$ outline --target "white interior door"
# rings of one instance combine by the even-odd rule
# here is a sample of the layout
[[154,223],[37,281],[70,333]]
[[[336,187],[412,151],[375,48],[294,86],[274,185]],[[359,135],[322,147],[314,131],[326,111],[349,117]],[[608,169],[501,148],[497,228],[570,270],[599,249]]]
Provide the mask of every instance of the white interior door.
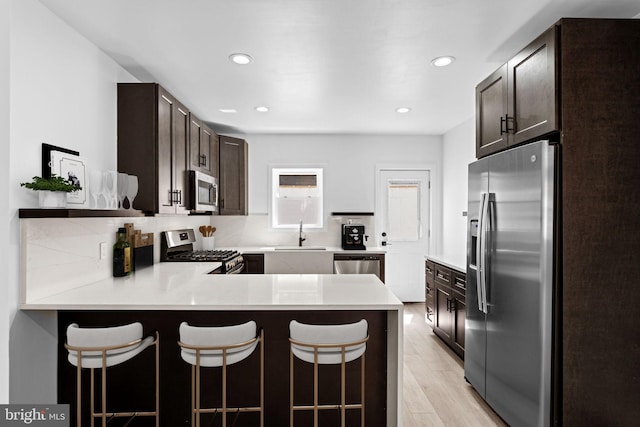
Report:
[[387,241],[385,267],[385,283],[400,300],[406,302],[424,301],[424,256],[428,253],[430,232],[429,227],[430,174],[428,170],[404,170],[382,169],[379,172],[377,194],[376,230],[386,233]]

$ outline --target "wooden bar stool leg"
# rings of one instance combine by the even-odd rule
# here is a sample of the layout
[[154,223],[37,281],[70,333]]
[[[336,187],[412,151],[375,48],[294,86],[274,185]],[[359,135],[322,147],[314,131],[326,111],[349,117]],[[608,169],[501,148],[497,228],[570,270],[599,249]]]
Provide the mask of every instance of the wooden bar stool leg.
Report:
[[294,427],[294,408],[293,410],[294,404],[294,368],[293,366],[294,362],[294,358],[293,351],[290,345],[290,427]]
[[197,351],[196,356],[196,409],[195,413],[196,417],[196,427],[200,427],[200,421],[201,416],[200,411],[200,399],[201,395],[200,382],[200,374],[201,376],[200,367],[200,353],[201,352]]
[[91,367],[90,374],[90,382],[91,386],[90,401],[90,427],[94,427],[94,423],[95,401],[95,370]]
[[102,427],[107,427],[106,412],[106,351],[103,351],[103,355],[102,376],[102,397],[101,395],[102,403]]
[[264,427],[264,332],[265,331],[261,330],[260,335],[260,427]]
[[361,427],[365,427],[365,354],[362,355],[361,366]]
[[226,385],[227,376],[226,353],[226,349],[224,349],[223,352],[222,376],[222,411],[223,409],[222,427],[226,427],[227,413]]
[[342,347],[341,371],[341,427],[345,427],[345,423],[346,421],[345,417],[346,413],[346,408],[345,404],[346,400],[345,394],[346,380],[345,368],[346,363],[345,358],[345,347]]
[[196,388],[195,381],[195,366],[191,364],[191,427],[195,427],[195,392]]
[[156,334],[156,341],[155,345],[156,357],[156,367],[155,371],[156,375],[156,410],[155,408],[156,416],[155,414],[156,422],[156,427],[159,427],[159,407],[160,401],[159,397],[160,393],[159,386],[160,386],[159,373],[159,336],[160,335]]
[[260,361],[260,417],[260,427],[264,427],[264,336],[262,331],[261,336],[260,344],[261,348]]
[[81,368],[81,362],[79,362],[77,368],[77,404],[76,412],[77,420],[77,427],[81,427],[81,400],[82,402],[81,395]]
[[315,348],[314,359],[314,427],[318,427],[318,414],[319,410],[318,407],[319,403],[318,392],[318,350],[319,349]]

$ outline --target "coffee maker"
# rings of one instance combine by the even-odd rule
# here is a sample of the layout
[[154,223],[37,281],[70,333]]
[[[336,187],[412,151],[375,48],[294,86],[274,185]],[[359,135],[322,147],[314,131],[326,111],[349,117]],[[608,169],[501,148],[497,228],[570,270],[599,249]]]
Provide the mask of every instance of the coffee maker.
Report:
[[342,224],[342,250],[365,250],[366,248],[364,242],[368,236],[365,235],[365,226],[358,224]]

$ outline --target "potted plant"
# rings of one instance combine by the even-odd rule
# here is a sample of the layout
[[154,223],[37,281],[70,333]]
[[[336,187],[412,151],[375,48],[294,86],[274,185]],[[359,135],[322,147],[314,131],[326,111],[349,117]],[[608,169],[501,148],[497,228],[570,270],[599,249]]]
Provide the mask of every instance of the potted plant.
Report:
[[66,197],[67,193],[77,191],[81,189],[81,186],[74,184],[70,181],[59,176],[53,175],[49,178],[44,178],[37,176],[33,176],[32,181],[19,184],[23,187],[37,191],[39,198],[39,206],[42,208],[62,208],[66,207]]

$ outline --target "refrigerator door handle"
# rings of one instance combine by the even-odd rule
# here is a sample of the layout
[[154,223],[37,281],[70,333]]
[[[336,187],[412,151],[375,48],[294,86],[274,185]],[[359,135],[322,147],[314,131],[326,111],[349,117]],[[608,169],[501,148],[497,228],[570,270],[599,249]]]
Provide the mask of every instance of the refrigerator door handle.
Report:
[[489,193],[481,193],[481,199],[479,217],[479,230],[476,249],[477,253],[478,267],[477,271],[478,277],[477,281],[478,305],[478,309],[484,313],[488,313],[487,298],[487,274],[488,268],[487,264],[488,260],[487,251],[488,232],[490,229],[490,217],[489,213],[490,199]]

